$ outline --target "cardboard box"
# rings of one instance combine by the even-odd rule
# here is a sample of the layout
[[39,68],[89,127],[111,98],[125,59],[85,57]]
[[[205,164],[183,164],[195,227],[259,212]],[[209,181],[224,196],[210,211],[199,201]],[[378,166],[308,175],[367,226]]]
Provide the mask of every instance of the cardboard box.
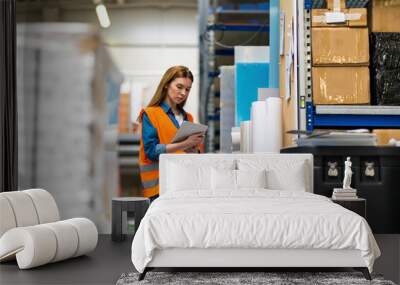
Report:
[[388,145],[390,139],[393,138],[397,140],[400,140],[400,129],[374,129],[373,132],[377,137],[377,141],[378,145]]
[[351,9],[346,9],[347,13],[346,17],[348,20],[350,28],[351,27],[366,27],[368,22],[367,15],[367,9],[365,8],[349,8]]
[[327,0],[327,7],[329,10],[336,11],[342,11],[346,8],[345,1],[346,0]]
[[400,1],[395,2],[391,5],[385,6],[386,1],[373,1],[373,6],[371,10],[371,18],[370,22],[371,26],[371,32],[400,32]]
[[119,133],[129,133],[130,129],[130,118],[131,114],[130,109],[130,94],[128,93],[122,93],[120,96],[118,112],[118,129]]
[[370,98],[369,67],[312,67],[313,91],[313,101],[315,105],[349,104],[370,104]]
[[351,8],[349,9],[344,9],[343,13],[345,13],[346,21],[342,23],[334,23],[336,24],[327,23],[326,20],[325,13],[330,12],[330,10],[326,9],[312,9],[312,27],[350,27],[348,26],[355,27],[367,27],[367,8]]
[[312,28],[312,60],[313,66],[340,65],[344,65],[369,66],[369,45],[368,28],[351,28],[347,27],[325,28],[315,27],[317,28]]

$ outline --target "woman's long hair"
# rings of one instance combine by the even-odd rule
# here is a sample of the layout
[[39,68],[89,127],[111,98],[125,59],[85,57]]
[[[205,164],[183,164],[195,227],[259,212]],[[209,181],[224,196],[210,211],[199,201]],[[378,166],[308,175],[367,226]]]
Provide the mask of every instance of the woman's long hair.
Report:
[[[168,69],[163,76],[158,86],[154,95],[151,100],[147,106],[148,107],[155,106],[159,106],[165,99],[167,95],[167,92],[169,84],[177,78],[189,78],[193,83],[193,75],[192,73],[187,67],[183,66],[173,66]],[[178,107],[182,109],[186,102],[186,98],[182,103],[178,104]]]

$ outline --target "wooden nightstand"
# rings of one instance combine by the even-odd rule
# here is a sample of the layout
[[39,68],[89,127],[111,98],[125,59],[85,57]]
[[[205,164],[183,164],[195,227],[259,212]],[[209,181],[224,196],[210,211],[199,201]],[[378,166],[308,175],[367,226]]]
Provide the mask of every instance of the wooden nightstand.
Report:
[[366,199],[362,198],[355,198],[357,199],[345,200],[332,199],[333,202],[338,204],[358,214],[366,219]]

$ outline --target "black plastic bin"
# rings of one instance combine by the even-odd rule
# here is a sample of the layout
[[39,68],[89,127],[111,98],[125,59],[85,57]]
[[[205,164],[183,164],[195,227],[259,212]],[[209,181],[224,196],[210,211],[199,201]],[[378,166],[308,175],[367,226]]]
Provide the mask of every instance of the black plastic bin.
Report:
[[370,68],[371,74],[371,85],[372,103],[378,105],[400,105],[400,33],[386,33],[380,32],[378,33],[371,33],[370,49],[371,53],[371,64]]

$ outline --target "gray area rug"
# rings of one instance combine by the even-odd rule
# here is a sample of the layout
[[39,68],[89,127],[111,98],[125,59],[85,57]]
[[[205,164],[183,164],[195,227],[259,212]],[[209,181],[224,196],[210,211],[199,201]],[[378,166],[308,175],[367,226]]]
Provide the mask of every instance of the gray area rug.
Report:
[[373,281],[366,280],[361,273],[357,272],[148,272],[144,280],[138,281],[139,273],[132,273],[122,274],[115,285],[152,284],[162,285],[165,284],[179,285],[190,284],[211,284],[215,285],[220,284],[226,285],[237,284],[269,284],[273,285],[306,284],[325,284],[332,285],[363,284],[396,285],[392,281],[384,280],[382,276],[372,275]]

